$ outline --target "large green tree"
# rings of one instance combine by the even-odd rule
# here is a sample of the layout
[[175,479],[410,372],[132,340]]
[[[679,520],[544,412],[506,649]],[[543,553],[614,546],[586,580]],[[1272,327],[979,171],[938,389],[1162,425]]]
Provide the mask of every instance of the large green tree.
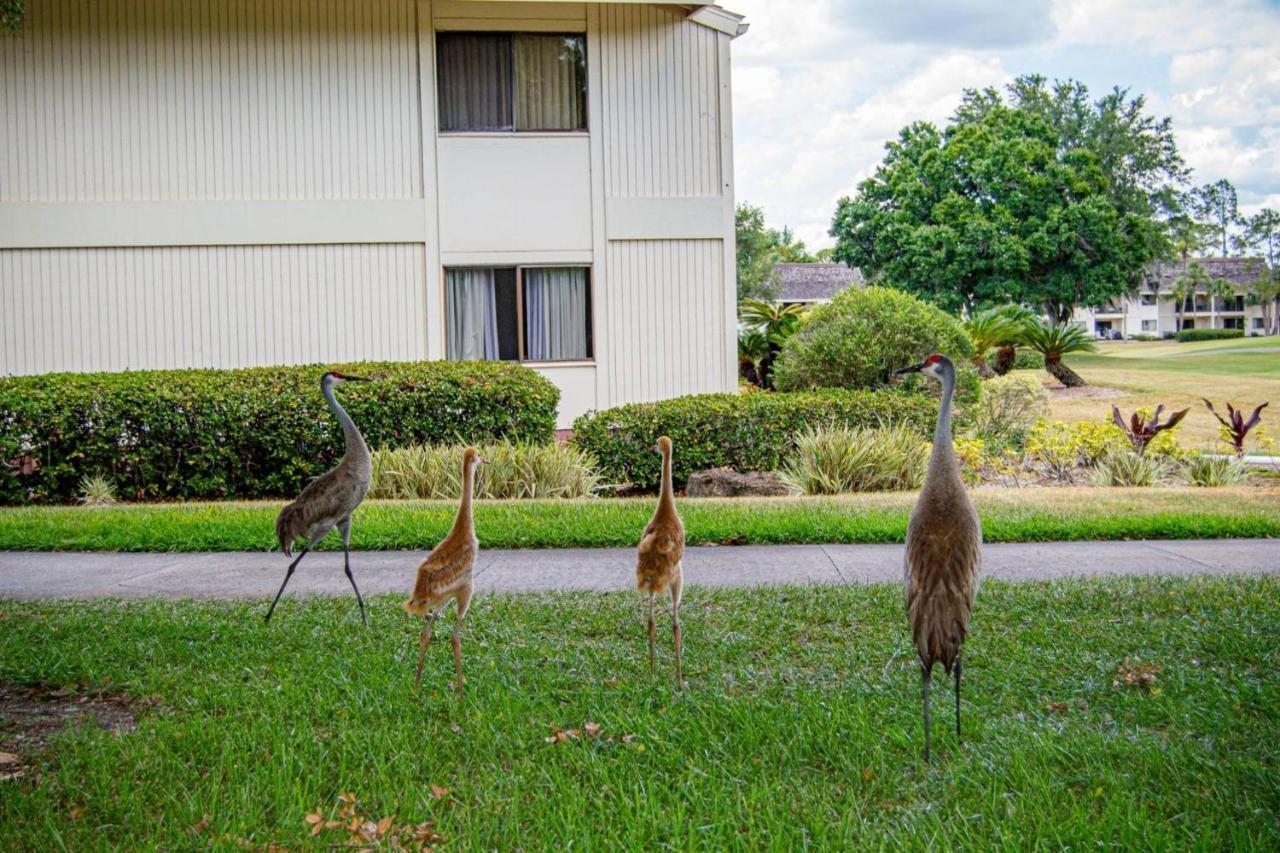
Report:
[[837,242],[834,256],[889,284],[903,288],[950,309],[971,311],[1012,301],[1041,305],[1055,322],[1065,322],[1078,305],[1097,306],[1137,288],[1144,265],[1170,251],[1166,222],[1178,207],[1177,187],[1187,176],[1168,122],[1147,116],[1143,99],[1118,88],[1095,102],[1083,85],[1072,81],[1050,85],[1040,76],[1021,77],[1003,94],[993,89],[967,91],[952,121],[943,131],[926,122],[913,124],[886,146],[887,154],[873,176],[860,184],[856,195],[839,201],[831,231]]
[[774,264],[782,262],[811,262],[816,260],[807,250],[803,241],[797,239],[789,226],[778,229],[768,227],[763,209],[743,202],[736,207],[735,216],[737,256],[737,300],[754,299],[770,300],[776,297],[778,288],[773,272]]

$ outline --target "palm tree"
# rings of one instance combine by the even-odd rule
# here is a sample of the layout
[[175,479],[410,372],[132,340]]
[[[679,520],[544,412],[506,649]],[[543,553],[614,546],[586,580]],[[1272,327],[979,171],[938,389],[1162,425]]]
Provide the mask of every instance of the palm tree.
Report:
[[998,345],[995,358],[992,365],[994,372],[998,375],[1005,375],[1013,368],[1016,358],[1016,348],[1021,342],[1021,332],[1024,325],[1035,317],[1029,309],[1019,305],[1010,304],[994,309],[996,313],[1014,322],[1017,328],[1017,333],[1013,338]]
[[1082,387],[1087,384],[1082,378],[1063,363],[1062,357],[1071,353],[1096,351],[1096,347],[1083,328],[1073,323],[1054,323],[1036,318],[1024,324],[1021,340],[1023,344],[1041,353],[1044,357],[1046,370],[1067,387]]
[[996,309],[989,309],[975,314],[966,321],[964,325],[974,343],[974,353],[970,358],[982,377],[988,378],[996,374],[987,360],[988,354],[994,349],[1007,346],[1013,349],[1017,344],[1021,331],[1021,324]]
[[768,355],[769,349],[767,339],[763,333],[757,329],[745,329],[739,335],[738,341],[739,375],[743,378],[755,385],[763,387],[760,372],[762,360]]
[[1184,270],[1174,281],[1171,292],[1175,299],[1176,332],[1182,330],[1186,303],[1190,301],[1194,310],[1195,297],[1198,292],[1212,290],[1214,281],[1202,265],[1196,261],[1187,266],[1184,261]]
[[754,299],[744,299],[739,306],[739,317],[746,325],[759,331],[767,342],[768,351],[758,364],[758,384],[765,388],[772,388],[772,366],[785,341],[799,328],[801,320],[807,310],[805,306],[793,303],[786,304]]

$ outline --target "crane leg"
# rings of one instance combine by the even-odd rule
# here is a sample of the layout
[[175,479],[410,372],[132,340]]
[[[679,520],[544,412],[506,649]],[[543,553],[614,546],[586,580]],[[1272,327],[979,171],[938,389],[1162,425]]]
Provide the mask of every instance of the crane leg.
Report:
[[654,595],[652,591],[649,594],[648,631],[649,661],[649,674],[652,676],[654,672],[655,659],[656,626],[654,618]]
[[682,630],[679,613],[681,598],[681,581],[678,577],[671,586],[673,622],[673,636],[675,652],[677,685],[680,690],[685,689],[682,665]]
[[958,655],[954,665],[955,675],[955,692],[956,714],[956,732],[958,740],[961,736],[961,712],[960,708],[961,678],[961,662]]
[[362,622],[367,628],[367,620],[364,603],[350,566],[349,549],[350,519],[349,516],[341,526],[341,532],[344,549],[344,571],[357,597]]
[[456,621],[454,631],[452,637],[452,646],[454,655],[456,676],[456,689],[460,699],[464,694],[464,680],[462,666],[462,648],[461,641],[462,617],[460,614]]
[[292,576],[298,564],[307,553],[307,549],[303,548],[300,552],[298,557],[289,565],[284,579],[267,613],[264,618],[264,624],[269,623],[278,602],[284,590]]
[[931,725],[930,706],[931,666],[922,665],[923,715],[925,739],[925,749],[924,756],[926,764],[931,762]]
[[427,617],[421,634],[418,660],[414,683],[415,692],[419,690],[424,663],[426,650],[430,641],[434,624],[439,612],[433,612]]

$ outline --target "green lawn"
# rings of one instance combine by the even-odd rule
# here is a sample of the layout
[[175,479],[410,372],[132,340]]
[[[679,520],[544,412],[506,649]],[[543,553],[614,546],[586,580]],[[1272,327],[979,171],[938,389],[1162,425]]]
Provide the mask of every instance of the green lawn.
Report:
[[[1067,421],[1109,419],[1113,403],[1127,415],[1136,408],[1165,404],[1169,411],[1188,407],[1191,411],[1178,429],[1179,443],[1192,449],[1223,448],[1218,442],[1219,423],[1204,408],[1201,398],[1209,398],[1224,415],[1226,402],[1250,408],[1268,400],[1273,406],[1263,411],[1263,425],[1273,439],[1280,439],[1280,413],[1275,408],[1280,405],[1280,337],[1262,337],[1185,343],[1170,341],[1140,342],[1101,342],[1098,353],[1067,356],[1066,362],[1091,384],[1124,392],[1119,396],[1087,397],[1055,395],[1051,401],[1052,417]],[[1250,443],[1250,451],[1280,453],[1280,447],[1264,448],[1255,441]],[[1040,371],[1046,381],[1051,377]]]
[[[1257,487],[1213,490],[1186,488],[1107,489],[1067,488],[974,489],[987,541],[1054,541],[1090,539],[1280,537],[1280,489]],[[142,505],[107,508],[49,507],[0,509],[0,550],[218,551],[274,549],[274,518],[283,502]],[[902,542],[915,494],[860,494],[841,498],[682,499],[679,503],[689,542],[742,544]],[[482,546],[492,548],[597,547],[634,545],[653,512],[653,498],[477,502],[475,518]],[[457,510],[455,503],[438,501],[368,501],[356,512],[351,545],[357,549],[429,549],[445,535]],[[340,550],[340,540],[333,534],[320,547]]]
[[[466,638],[467,696],[460,704],[449,688],[452,666],[444,637],[431,648],[421,696],[410,690],[418,624],[402,615],[397,597],[373,601],[370,629],[361,629],[344,600],[310,599],[264,628],[256,605],[194,602],[0,603],[0,682],[122,692],[138,701],[139,728],[117,737],[87,725],[63,732],[18,780],[0,781],[0,834],[10,849],[200,848],[308,844],[308,813],[333,818],[341,791],[356,795],[359,815],[398,828],[429,824],[448,849],[630,848],[971,847],[1271,848],[1280,847],[1280,680],[1275,667],[1275,639],[1280,633],[1280,579],[1079,581],[981,587],[966,654],[965,739],[955,738],[949,689],[935,691],[935,766],[922,767],[918,683],[897,586],[688,591],[683,613],[689,693],[674,691],[665,619],[657,678],[646,674],[640,600],[630,594],[482,597],[474,604]],[[1123,674],[1138,665],[1155,667],[1147,689],[1125,684]],[[331,828],[318,840],[342,845],[349,833]]]

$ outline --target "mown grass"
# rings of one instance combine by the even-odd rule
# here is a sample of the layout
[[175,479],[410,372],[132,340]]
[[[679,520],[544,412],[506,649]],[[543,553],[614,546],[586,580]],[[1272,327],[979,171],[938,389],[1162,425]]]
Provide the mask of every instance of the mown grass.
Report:
[[[683,615],[689,693],[674,691],[665,621],[657,677],[646,675],[640,600],[632,594],[478,598],[466,633],[467,696],[454,698],[447,640],[432,646],[421,695],[410,689],[418,626],[389,597],[373,601],[370,629],[361,629],[344,600],[310,599],[267,628],[252,604],[175,602],[0,603],[0,681],[121,692],[141,700],[138,730],[118,737],[86,725],[62,733],[22,780],[0,782],[0,835],[12,849],[180,848],[314,844],[304,817],[318,808],[331,815],[343,790],[358,796],[361,814],[406,826],[432,820],[445,848],[829,848],[971,847],[1272,848],[1280,844],[1280,678],[1273,663],[1280,624],[1280,579],[1249,579],[1121,579],[982,586],[966,651],[965,738],[954,737],[950,690],[935,693],[935,766],[922,766],[918,682],[896,586],[688,590]],[[1156,668],[1149,689],[1124,684],[1126,661]],[[599,733],[547,744],[556,729],[580,729],[591,721]],[[331,829],[318,840],[341,845],[349,835]]]
[[[1268,415],[1280,401],[1280,338],[1261,337],[1184,343],[1166,341],[1144,342],[1100,342],[1098,353],[1069,355],[1067,362],[1092,385],[1119,389],[1125,393],[1118,397],[1052,397],[1050,407],[1052,418],[1068,421],[1109,419],[1113,403],[1127,416],[1133,409],[1163,404],[1170,410],[1191,408],[1178,430],[1179,443],[1188,448],[1227,450],[1218,440],[1219,424],[1205,408],[1200,398],[1208,398],[1222,411],[1226,402],[1250,408],[1270,399],[1273,408],[1264,410],[1263,424],[1273,439],[1280,438],[1280,428],[1275,428],[1280,415]],[[1251,440],[1250,453],[1280,453],[1277,447],[1266,448]],[[1041,370],[1038,374],[1047,381],[1051,378]]]
[[[1280,537],[1280,488],[1189,489],[991,488],[973,490],[988,542],[1142,539]],[[0,509],[0,550],[207,551],[272,550],[275,546],[273,523],[281,503],[257,502],[117,506],[104,508],[46,507]],[[916,494],[899,493],[830,497],[755,499],[680,499],[679,504],[690,544],[882,543],[902,541]],[[653,512],[652,498],[477,502],[475,513],[477,532],[484,548],[606,547],[634,545]],[[366,501],[354,517],[352,547],[366,550],[431,548],[445,535],[456,513],[456,503],[444,501]],[[333,534],[319,547],[340,550],[340,540]]]

